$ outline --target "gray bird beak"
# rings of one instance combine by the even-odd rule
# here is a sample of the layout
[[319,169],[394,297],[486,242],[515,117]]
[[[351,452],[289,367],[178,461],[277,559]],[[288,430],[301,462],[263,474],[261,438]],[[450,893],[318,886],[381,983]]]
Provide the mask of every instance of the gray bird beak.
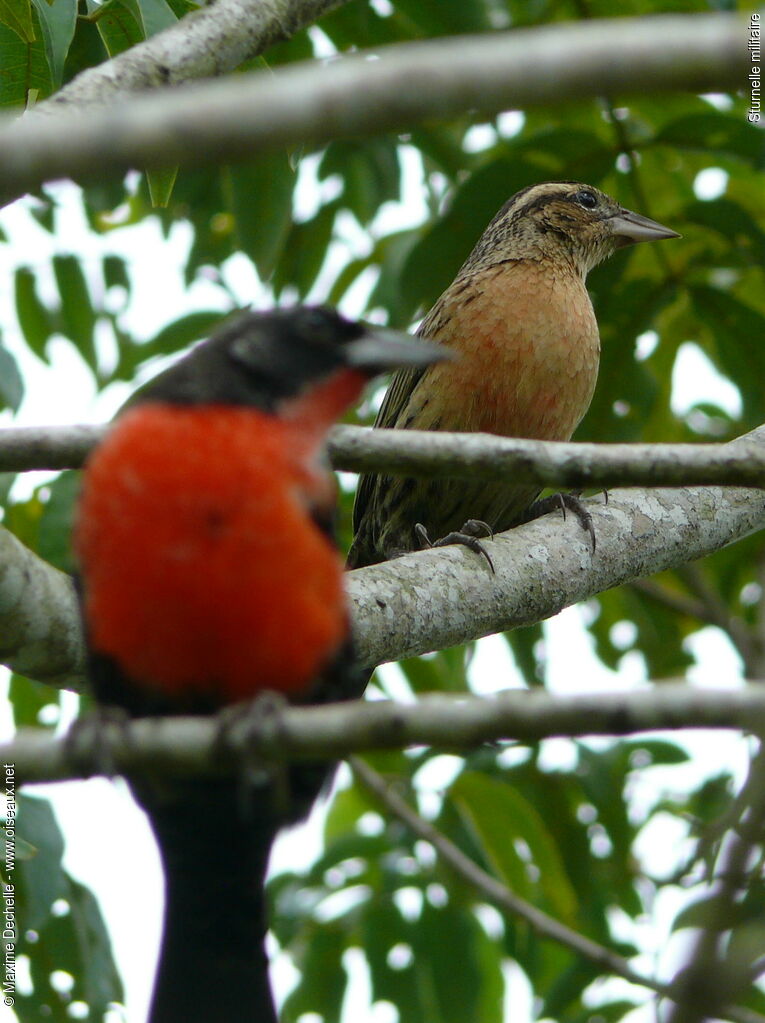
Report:
[[678,233],[646,217],[622,208],[616,215],[609,219],[616,242],[618,248],[645,241],[651,241],[682,237]]
[[358,339],[346,344],[345,349],[346,361],[349,366],[374,374],[397,368],[426,366],[435,363],[449,360],[455,357],[452,351],[432,342],[413,337],[405,333],[377,326],[369,326],[366,333]]

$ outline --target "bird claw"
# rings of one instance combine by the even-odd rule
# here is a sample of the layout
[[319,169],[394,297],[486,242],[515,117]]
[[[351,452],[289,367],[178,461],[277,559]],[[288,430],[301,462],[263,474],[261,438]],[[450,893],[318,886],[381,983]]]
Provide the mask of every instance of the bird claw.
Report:
[[267,746],[278,741],[282,712],[288,703],[281,694],[271,691],[264,691],[252,700],[224,707],[217,715],[218,728],[213,747],[214,755],[230,757],[233,751],[238,756],[241,804],[245,815],[250,803],[248,796],[252,788],[271,787],[274,811],[280,816],[288,816],[287,808],[290,800],[287,766],[282,762],[270,760],[261,751],[264,740]]
[[483,520],[477,519],[468,519],[462,526],[458,533],[472,537],[483,537],[493,539],[494,535],[494,530],[488,523]]
[[596,536],[592,516],[580,498],[581,490],[570,493],[558,493],[536,501],[529,507],[527,514],[523,521],[529,522],[554,510],[561,510],[565,522],[567,510],[572,512],[579,522],[582,528],[590,537],[593,554],[596,548]]
[[464,524],[461,530],[451,532],[435,541],[430,540],[426,527],[420,523],[415,524],[414,531],[420,543],[420,549],[430,549],[453,545],[459,545],[464,546],[485,558],[493,574],[496,574],[494,563],[490,555],[475,533],[476,529],[481,531],[478,535],[493,537],[493,531],[489,525],[481,520],[474,520],[470,519]]
[[121,732],[126,745],[130,737],[129,727],[131,719],[125,711],[118,707],[97,705],[92,711],[72,722],[64,740],[66,756],[77,768],[85,773],[113,777],[119,773],[114,755],[113,729],[117,729]]

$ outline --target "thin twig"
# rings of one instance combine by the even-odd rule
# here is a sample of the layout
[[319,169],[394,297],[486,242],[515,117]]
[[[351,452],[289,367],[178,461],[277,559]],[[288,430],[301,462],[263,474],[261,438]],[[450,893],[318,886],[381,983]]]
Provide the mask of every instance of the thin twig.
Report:
[[683,594],[676,593],[652,579],[637,579],[629,584],[630,588],[646,596],[650,599],[683,616],[690,617],[709,624],[718,624],[712,618],[707,607],[699,600],[695,600]]
[[[524,920],[537,934],[555,941],[607,971],[666,997],[672,997],[671,986],[644,975],[633,969],[627,960],[607,948],[564,925],[517,895],[475,863],[441,832],[426,821],[389,787],[381,776],[356,756],[349,759],[351,767],[356,778],[394,815],[422,839],[430,843],[444,861],[463,879],[493,905]],[[764,1017],[745,1009],[725,1009],[724,1017],[736,1023],[763,1023]]]
[[756,844],[761,842],[765,820],[765,750],[761,747],[753,759],[748,779],[743,790],[743,809],[738,821],[729,831],[723,843],[715,881],[706,902],[706,920],[688,954],[686,965],[679,970],[673,983],[676,997],[666,1023],[699,1023],[719,1015],[719,1008],[738,995],[742,984],[751,982],[752,964],[737,963],[728,958],[722,944],[723,933],[733,925],[738,899],[746,887],[749,859]]
[[707,580],[698,564],[690,563],[678,567],[675,572],[706,608],[708,621],[724,631],[744,662],[744,673],[749,677],[757,677],[763,666],[762,652],[755,636],[740,619],[731,613],[728,607]]

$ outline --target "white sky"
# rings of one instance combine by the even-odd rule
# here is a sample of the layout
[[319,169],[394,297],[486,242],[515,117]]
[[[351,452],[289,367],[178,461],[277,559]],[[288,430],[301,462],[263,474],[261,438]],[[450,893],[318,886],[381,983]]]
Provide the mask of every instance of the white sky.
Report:
[[[44,295],[55,296],[48,265],[55,252],[75,252],[97,284],[99,262],[105,253],[123,254],[130,262],[134,288],[128,328],[147,338],[182,313],[204,308],[226,308],[225,295],[214,283],[202,281],[184,290],[179,270],[190,242],[190,232],[179,224],[166,241],[153,220],[97,237],[86,230],[77,202],[65,201],[55,237],[42,230],[20,203],[0,213],[0,223],[14,243],[0,247],[0,322],[5,343],[17,355],[28,389],[16,426],[106,421],[127,395],[127,386],[115,386],[96,396],[91,375],[67,340],[55,339],[50,346],[51,367],[44,366],[21,344],[13,317],[13,271],[18,265],[30,265],[40,272]],[[144,816],[134,805],[121,782],[98,781],[34,787],[52,799],[67,839],[66,864],[72,874],[96,892],[113,938],[115,954],[126,985],[129,1022],[138,1023],[144,1018],[159,936],[161,885],[157,858]],[[627,653],[618,674],[606,670],[594,655],[591,641],[581,625],[587,606],[567,609],[545,626],[551,689],[594,691],[644,684],[645,672],[639,657]],[[744,743],[725,733],[696,733],[684,740],[693,757],[691,764],[636,773],[632,793],[637,808],[651,805],[660,791],[681,790],[732,766],[742,777],[746,751]],[[673,409],[679,413],[700,400],[716,403],[735,415],[739,399],[734,387],[720,379],[700,349],[690,340],[682,349],[673,378]],[[669,926],[683,894],[665,893],[650,918],[624,931],[648,950],[639,967],[668,976],[677,960],[678,938],[669,936]],[[697,633],[690,645],[699,665],[691,675],[698,685],[732,685],[740,681],[740,667],[728,641],[712,628]],[[495,636],[480,643],[470,671],[477,691],[486,692],[521,684],[504,641]],[[406,194],[403,204],[390,204],[381,216],[385,231],[419,222],[424,214],[420,172],[412,152],[406,153]],[[668,819],[660,836],[655,824],[640,836],[639,851],[652,870],[670,869],[684,840]],[[370,1008],[362,956],[352,956],[355,977],[346,1020],[394,1023],[390,1006]],[[297,867],[309,862],[318,848],[318,822],[311,823],[279,842],[274,859],[283,867]],[[226,280],[242,304],[268,305],[268,297],[244,258],[232,258],[225,267]],[[522,1005],[530,1011],[528,987],[518,970],[509,970],[514,1022],[523,1023]],[[370,243],[349,216],[342,221],[340,245],[360,256]],[[725,173],[709,168],[696,178],[698,198],[712,198],[725,189]],[[449,781],[450,759],[445,757],[418,782],[434,794]],[[559,739],[544,744],[543,762],[563,767],[571,756],[569,743]],[[281,956],[274,968],[277,990],[284,992],[294,975],[290,964]],[[343,306],[350,315],[359,313],[370,282],[366,277]],[[306,214],[316,190],[307,187],[299,192],[300,213]],[[15,1014],[0,1006],[0,1023],[15,1021]],[[77,194],[72,185],[58,188],[61,198]],[[21,486],[26,490],[42,476],[31,473]],[[0,725],[4,738],[11,733],[8,713]],[[387,669],[392,691],[397,690],[396,669]],[[627,991],[628,985],[613,980],[608,991]],[[648,1023],[646,1011],[640,1011],[631,1023]],[[320,301],[324,282],[320,281],[312,297]],[[647,353],[653,340],[647,334],[641,341]],[[0,425],[11,425],[11,416],[1,414]],[[312,175],[311,161],[305,161],[304,176]],[[75,700],[69,699],[68,712],[74,713]],[[515,126],[518,114],[507,116]]]

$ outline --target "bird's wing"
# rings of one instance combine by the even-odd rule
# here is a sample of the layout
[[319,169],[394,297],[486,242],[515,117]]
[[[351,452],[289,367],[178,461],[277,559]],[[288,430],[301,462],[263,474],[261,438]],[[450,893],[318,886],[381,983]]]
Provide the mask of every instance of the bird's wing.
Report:
[[[393,375],[374,423],[374,428],[386,428],[395,426],[403,410],[411,398],[413,392],[423,377],[428,371],[429,367],[414,367],[400,370]],[[353,532],[358,532],[368,505],[380,480],[379,474],[367,473],[360,477],[356,493],[353,510]],[[436,340],[440,324],[441,311],[443,304],[442,295],[425,317],[416,332],[416,336]]]
[[[394,426],[401,412],[411,397],[413,391],[426,371],[423,367],[398,371],[393,377],[387,390],[374,424],[375,428],[385,428]],[[354,533],[359,529],[365,510],[379,481],[379,474],[367,473],[360,477],[353,509],[353,527]]]

